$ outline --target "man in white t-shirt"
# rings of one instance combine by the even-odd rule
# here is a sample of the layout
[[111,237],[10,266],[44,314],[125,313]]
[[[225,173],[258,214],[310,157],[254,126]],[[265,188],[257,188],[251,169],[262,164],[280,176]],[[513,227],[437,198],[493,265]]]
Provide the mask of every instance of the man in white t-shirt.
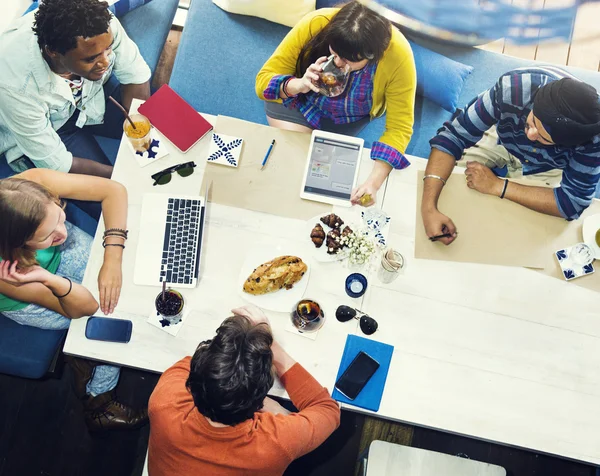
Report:
[[44,0],[37,10],[20,18],[0,35],[0,150],[13,170],[17,172],[33,167],[42,167],[61,171],[111,177],[112,165],[95,140],[93,134],[121,137],[122,120],[104,121],[107,104],[107,93],[116,96],[128,110],[133,98],[147,99],[150,94],[150,70],[136,46],[110,11],[106,2],[95,0]]

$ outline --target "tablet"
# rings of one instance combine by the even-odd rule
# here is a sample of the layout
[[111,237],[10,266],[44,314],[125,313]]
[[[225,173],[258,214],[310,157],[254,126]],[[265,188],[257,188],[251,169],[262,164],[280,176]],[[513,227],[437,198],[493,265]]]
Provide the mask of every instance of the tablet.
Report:
[[364,140],[359,138],[321,131],[313,130],[300,193],[301,198],[321,202],[350,207],[350,201],[351,193],[357,182],[360,162],[362,155]]

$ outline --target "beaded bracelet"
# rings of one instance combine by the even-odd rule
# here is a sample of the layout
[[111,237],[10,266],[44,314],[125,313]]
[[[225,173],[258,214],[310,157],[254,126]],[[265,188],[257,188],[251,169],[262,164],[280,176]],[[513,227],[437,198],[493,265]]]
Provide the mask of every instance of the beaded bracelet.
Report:
[[106,237],[108,233],[113,232],[120,233],[122,234],[127,238],[129,230],[116,228],[112,228],[104,231],[104,236]]
[[109,237],[116,237],[121,238],[125,240],[129,239],[125,235],[116,233],[107,233],[109,234],[105,234],[103,238],[104,240]]
[[102,244],[103,248],[106,248],[108,246],[117,246],[123,248],[121,249],[125,249],[125,245],[124,244],[112,243],[107,243],[103,242]]
[[52,293],[56,298],[61,299],[69,295],[72,289],[72,283],[71,279],[65,276],[63,276],[63,278],[69,281],[69,290],[63,295],[56,295],[52,290]]

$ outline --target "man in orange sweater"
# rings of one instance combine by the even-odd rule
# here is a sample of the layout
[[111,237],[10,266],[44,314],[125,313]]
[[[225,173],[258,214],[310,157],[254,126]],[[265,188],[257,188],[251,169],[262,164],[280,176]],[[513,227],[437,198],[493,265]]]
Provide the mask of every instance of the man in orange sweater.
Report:
[[[273,339],[267,318],[261,310],[253,306],[233,310],[234,315],[223,322],[212,340],[203,342],[198,347],[193,357],[187,357],[177,363],[163,374],[150,399],[149,410],[151,429],[149,444],[149,475],[154,476],[180,476],[281,475],[293,460],[317,448],[340,424],[340,408],[321,385],[299,364],[294,361]],[[299,412],[290,413],[266,395],[274,382],[272,366]]]

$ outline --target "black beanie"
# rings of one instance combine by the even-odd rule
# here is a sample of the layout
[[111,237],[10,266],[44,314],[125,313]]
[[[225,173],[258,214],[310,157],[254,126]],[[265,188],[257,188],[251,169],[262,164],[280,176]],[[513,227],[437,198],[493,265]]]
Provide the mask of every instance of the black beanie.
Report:
[[533,105],[533,114],[540,120],[555,144],[563,146],[576,146],[591,140],[595,135],[600,134],[600,104],[597,92],[592,86],[578,80],[570,78],[564,78],[560,80],[551,82],[539,88],[536,92]]

